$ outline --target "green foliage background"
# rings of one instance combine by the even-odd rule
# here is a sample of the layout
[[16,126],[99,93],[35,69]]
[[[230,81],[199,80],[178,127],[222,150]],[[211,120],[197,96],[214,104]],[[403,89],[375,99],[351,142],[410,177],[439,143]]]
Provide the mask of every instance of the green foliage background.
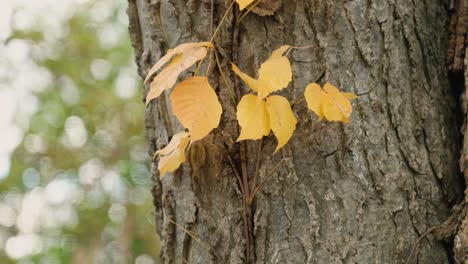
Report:
[[[19,94],[12,123],[20,129],[21,141],[12,153],[9,172],[0,179],[0,238],[0,263],[159,263],[158,255],[159,241],[154,230],[150,190],[151,184],[147,149],[143,133],[143,116],[144,106],[141,101],[141,91],[127,31],[126,2],[101,0],[97,1],[79,1],[73,5],[72,12],[58,25],[53,25],[60,33],[50,34],[48,26],[40,21],[54,14],[42,13],[28,20],[34,22],[27,26],[22,25],[22,7],[17,5],[13,12],[9,35],[2,44],[5,57],[1,70],[11,69],[9,74],[0,74],[0,89],[21,89],[21,84],[13,84],[19,80],[34,88],[25,91],[14,91]],[[6,55],[10,52],[27,52],[24,65],[18,65]],[[21,75],[14,67],[29,69],[41,77],[37,80],[30,74]]]

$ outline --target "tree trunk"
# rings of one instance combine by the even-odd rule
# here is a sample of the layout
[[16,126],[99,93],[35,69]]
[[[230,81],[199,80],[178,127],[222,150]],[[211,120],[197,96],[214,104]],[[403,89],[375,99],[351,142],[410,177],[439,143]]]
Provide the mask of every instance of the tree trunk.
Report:
[[[328,81],[346,91],[358,94],[350,125],[321,121],[301,102],[294,105],[293,110],[300,122],[290,142],[273,156],[276,141],[273,136],[243,144],[236,143],[238,132],[235,109],[228,90],[212,61],[209,80],[218,94],[224,109],[221,125],[206,138],[192,145],[186,163],[174,173],[159,179],[156,162],[151,166],[155,183],[153,190],[157,230],[162,239],[161,258],[164,263],[405,263],[416,239],[431,227],[441,223],[448,217],[450,208],[461,197],[463,188],[458,163],[461,142],[458,97],[451,88],[445,62],[448,40],[447,30],[449,5],[444,1],[384,0],[380,1],[274,0],[256,10],[264,16],[251,12],[236,26],[237,10],[230,12],[215,41],[224,71],[232,87],[238,86],[228,64],[236,61],[241,69],[252,75],[273,50],[284,44],[299,46],[313,45],[312,49],[294,50],[289,57],[292,63],[294,75],[292,84],[280,93],[292,101],[301,97],[307,84],[314,81],[321,83]],[[186,42],[208,41],[231,0],[129,0],[130,32],[141,77],[170,48]],[[145,118],[150,155],[165,145],[173,134],[183,129],[172,113],[167,93],[147,106]],[[409,263],[451,263],[452,248],[429,235],[422,241]],[[278,161],[284,160],[260,190],[251,206],[244,211],[243,197],[233,167],[240,172],[245,163],[252,190],[255,175],[259,145],[262,144],[257,183],[265,179]],[[241,95],[249,91],[241,84]]]

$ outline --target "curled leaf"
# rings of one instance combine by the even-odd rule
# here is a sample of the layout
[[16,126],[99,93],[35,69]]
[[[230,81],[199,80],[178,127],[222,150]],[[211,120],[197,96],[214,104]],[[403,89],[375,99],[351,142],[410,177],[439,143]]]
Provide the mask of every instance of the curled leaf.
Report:
[[281,96],[274,95],[267,97],[266,102],[267,109],[269,116],[271,128],[276,137],[278,141],[278,144],[275,150],[275,153],[284,146],[289,140],[292,136],[296,128],[297,120],[291,108],[289,101],[285,98]]
[[158,168],[160,172],[162,178],[167,172],[171,172],[176,170],[186,159],[185,151],[190,141],[190,134],[184,131],[180,132],[173,136],[169,144],[164,148],[156,152],[155,155],[159,154],[161,157],[158,164]]
[[257,96],[250,94],[246,94],[248,95],[243,96],[239,103],[237,107],[237,111],[236,115],[241,129],[240,135],[237,141],[243,140],[250,139],[256,140],[268,135],[271,129],[270,126],[269,115],[266,108],[266,104],[264,100],[257,104]]
[[349,117],[352,112],[352,106],[350,100],[358,98],[357,96],[351,93],[342,93],[334,86],[329,83],[326,83],[322,90],[319,85],[315,83],[307,85],[304,95],[307,102],[308,108],[315,112],[320,118],[320,119],[324,117],[330,121],[340,121],[344,122],[349,123]]
[[166,54],[162,57],[160,59],[150,70],[146,77],[144,82],[147,83],[151,78],[154,73],[158,71],[158,70],[172,59],[172,57],[178,54],[185,53],[189,50],[193,48],[202,47],[208,47],[213,48],[213,44],[210,42],[199,42],[197,43],[185,43],[178,46],[172,49],[169,49]]
[[214,90],[213,90],[206,77],[202,76],[198,77],[191,77],[178,84],[173,91],[170,97],[173,110],[174,113],[184,127],[188,128],[192,142],[201,139],[210,133],[215,128],[219,126],[222,112],[222,107]]
[[188,43],[182,44],[173,49],[169,50],[166,55],[161,58],[152,68],[144,80],[146,84],[159,69],[168,63],[167,67],[158,74],[152,81],[150,85],[150,90],[146,98],[146,105],[152,100],[160,96],[162,92],[172,87],[175,83],[179,74],[187,69],[207,55],[207,47],[213,47],[212,42],[202,42],[198,43]]

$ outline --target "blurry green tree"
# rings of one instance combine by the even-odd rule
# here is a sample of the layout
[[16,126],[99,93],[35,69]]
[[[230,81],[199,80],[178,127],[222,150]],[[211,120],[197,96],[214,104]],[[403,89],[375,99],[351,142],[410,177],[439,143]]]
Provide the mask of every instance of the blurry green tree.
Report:
[[2,24],[3,38],[0,33],[0,49],[2,60],[0,64],[0,108],[3,121],[8,120],[14,128],[0,131],[0,145],[17,145],[14,151],[1,159],[0,192],[0,263],[158,263],[158,253],[154,249],[159,247],[159,241],[155,235],[152,212],[146,144],[143,135],[143,112],[131,47],[128,38],[125,4],[107,0],[95,1],[63,1],[50,0],[35,4],[28,1],[5,1],[14,6],[7,25]]

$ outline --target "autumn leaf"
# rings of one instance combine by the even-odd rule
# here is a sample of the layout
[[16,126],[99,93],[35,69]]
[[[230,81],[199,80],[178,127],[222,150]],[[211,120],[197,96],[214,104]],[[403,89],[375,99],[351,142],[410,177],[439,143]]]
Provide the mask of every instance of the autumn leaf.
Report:
[[271,129],[270,126],[269,115],[266,108],[266,103],[263,99],[260,103],[257,103],[257,96],[252,94],[248,94],[243,96],[237,107],[237,117],[241,130],[240,135],[237,141],[248,139],[259,139],[269,134]]
[[166,68],[159,73],[151,82],[150,86],[150,90],[146,98],[146,105],[152,100],[158,97],[166,90],[172,88],[176,81],[179,74],[187,69],[207,55],[207,47],[213,48],[212,42],[200,42],[198,43],[188,43],[182,44],[173,49],[169,50],[166,55],[161,58],[151,69],[145,79],[145,84],[152,78],[155,73],[165,65],[168,64]]
[[292,69],[288,58],[282,55],[291,47],[285,45],[274,51],[268,60],[263,63],[260,68],[259,71],[258,79],[255,79],[240,71],[240,69],[234,64],[232,64],[232,69],[251,89],[258,92],[257,102],[258,103],[272,92],[280,90],[286,87],[292,81]]
[[175,114],[183,126],[188,129],[191,137],[191,141],[193,142],[203,138],[219,125],[222,112],[222,107],[215,92],[209,83],[207,78],[203,76],[198,77],[191,77],[178,84],[173,91],[170,97],[174,114]]
[[162,178],[167,172],[171,172],[176,170],[186,159],[185,151],[190,141],[190,134],[184,131],[180,132],[173,136],[169,144],[164,148],[156,152],[153,160],[157,154],[162,155],[158,164],[158,168],[160,172]]
[[269,116],[271,128],[277,139],[278,143],[275,152],[282,148],[289,140],[292,136],[296,128],[297,120],[291,108],[289,101],[285,97],[275,95],[267,97],[266,101],[266,105]]
[[322,103],[321,96],[322,90],[320,86],[316,83],[311,83],[306,87],[304,95],[307,103],[308,108],[314,112],[318,115],[320,120],[324,117],[322,109]]
[[306,87],[304,95],[309,109],[315,112],[321,120],[324,117],[330,121],[340,121],[344,122],[349,123],[349,117],[352,112],[352,106],[350,100],[358,98],[355,94],[349,93],[342,93],[334,86],[329,83],[326,83],[322,90],[319,85],[315,83],[311,83]]
[[283,46],[273,52],[272,56],[265,62],[261,66],[259,72],[259,78],[260,86],[258,90],[258,94],[259,100],[263,99],[271,93],[282,89],[286,87],[291,82],[292,78],[292,69],[288,58],[282,55],[291,47],[287,46]]
[[232,69],[247,85],[249,87],[254,91],[258,91],[259,83],[258,85],[259,81],[258,80],[251,77],[244,73],[233,63],[231,63],[232,67]]
[[247,6],[253,2],[255,1],[253,0],[235,0],[238,4],[239,5],[239,9],[242,10]]

